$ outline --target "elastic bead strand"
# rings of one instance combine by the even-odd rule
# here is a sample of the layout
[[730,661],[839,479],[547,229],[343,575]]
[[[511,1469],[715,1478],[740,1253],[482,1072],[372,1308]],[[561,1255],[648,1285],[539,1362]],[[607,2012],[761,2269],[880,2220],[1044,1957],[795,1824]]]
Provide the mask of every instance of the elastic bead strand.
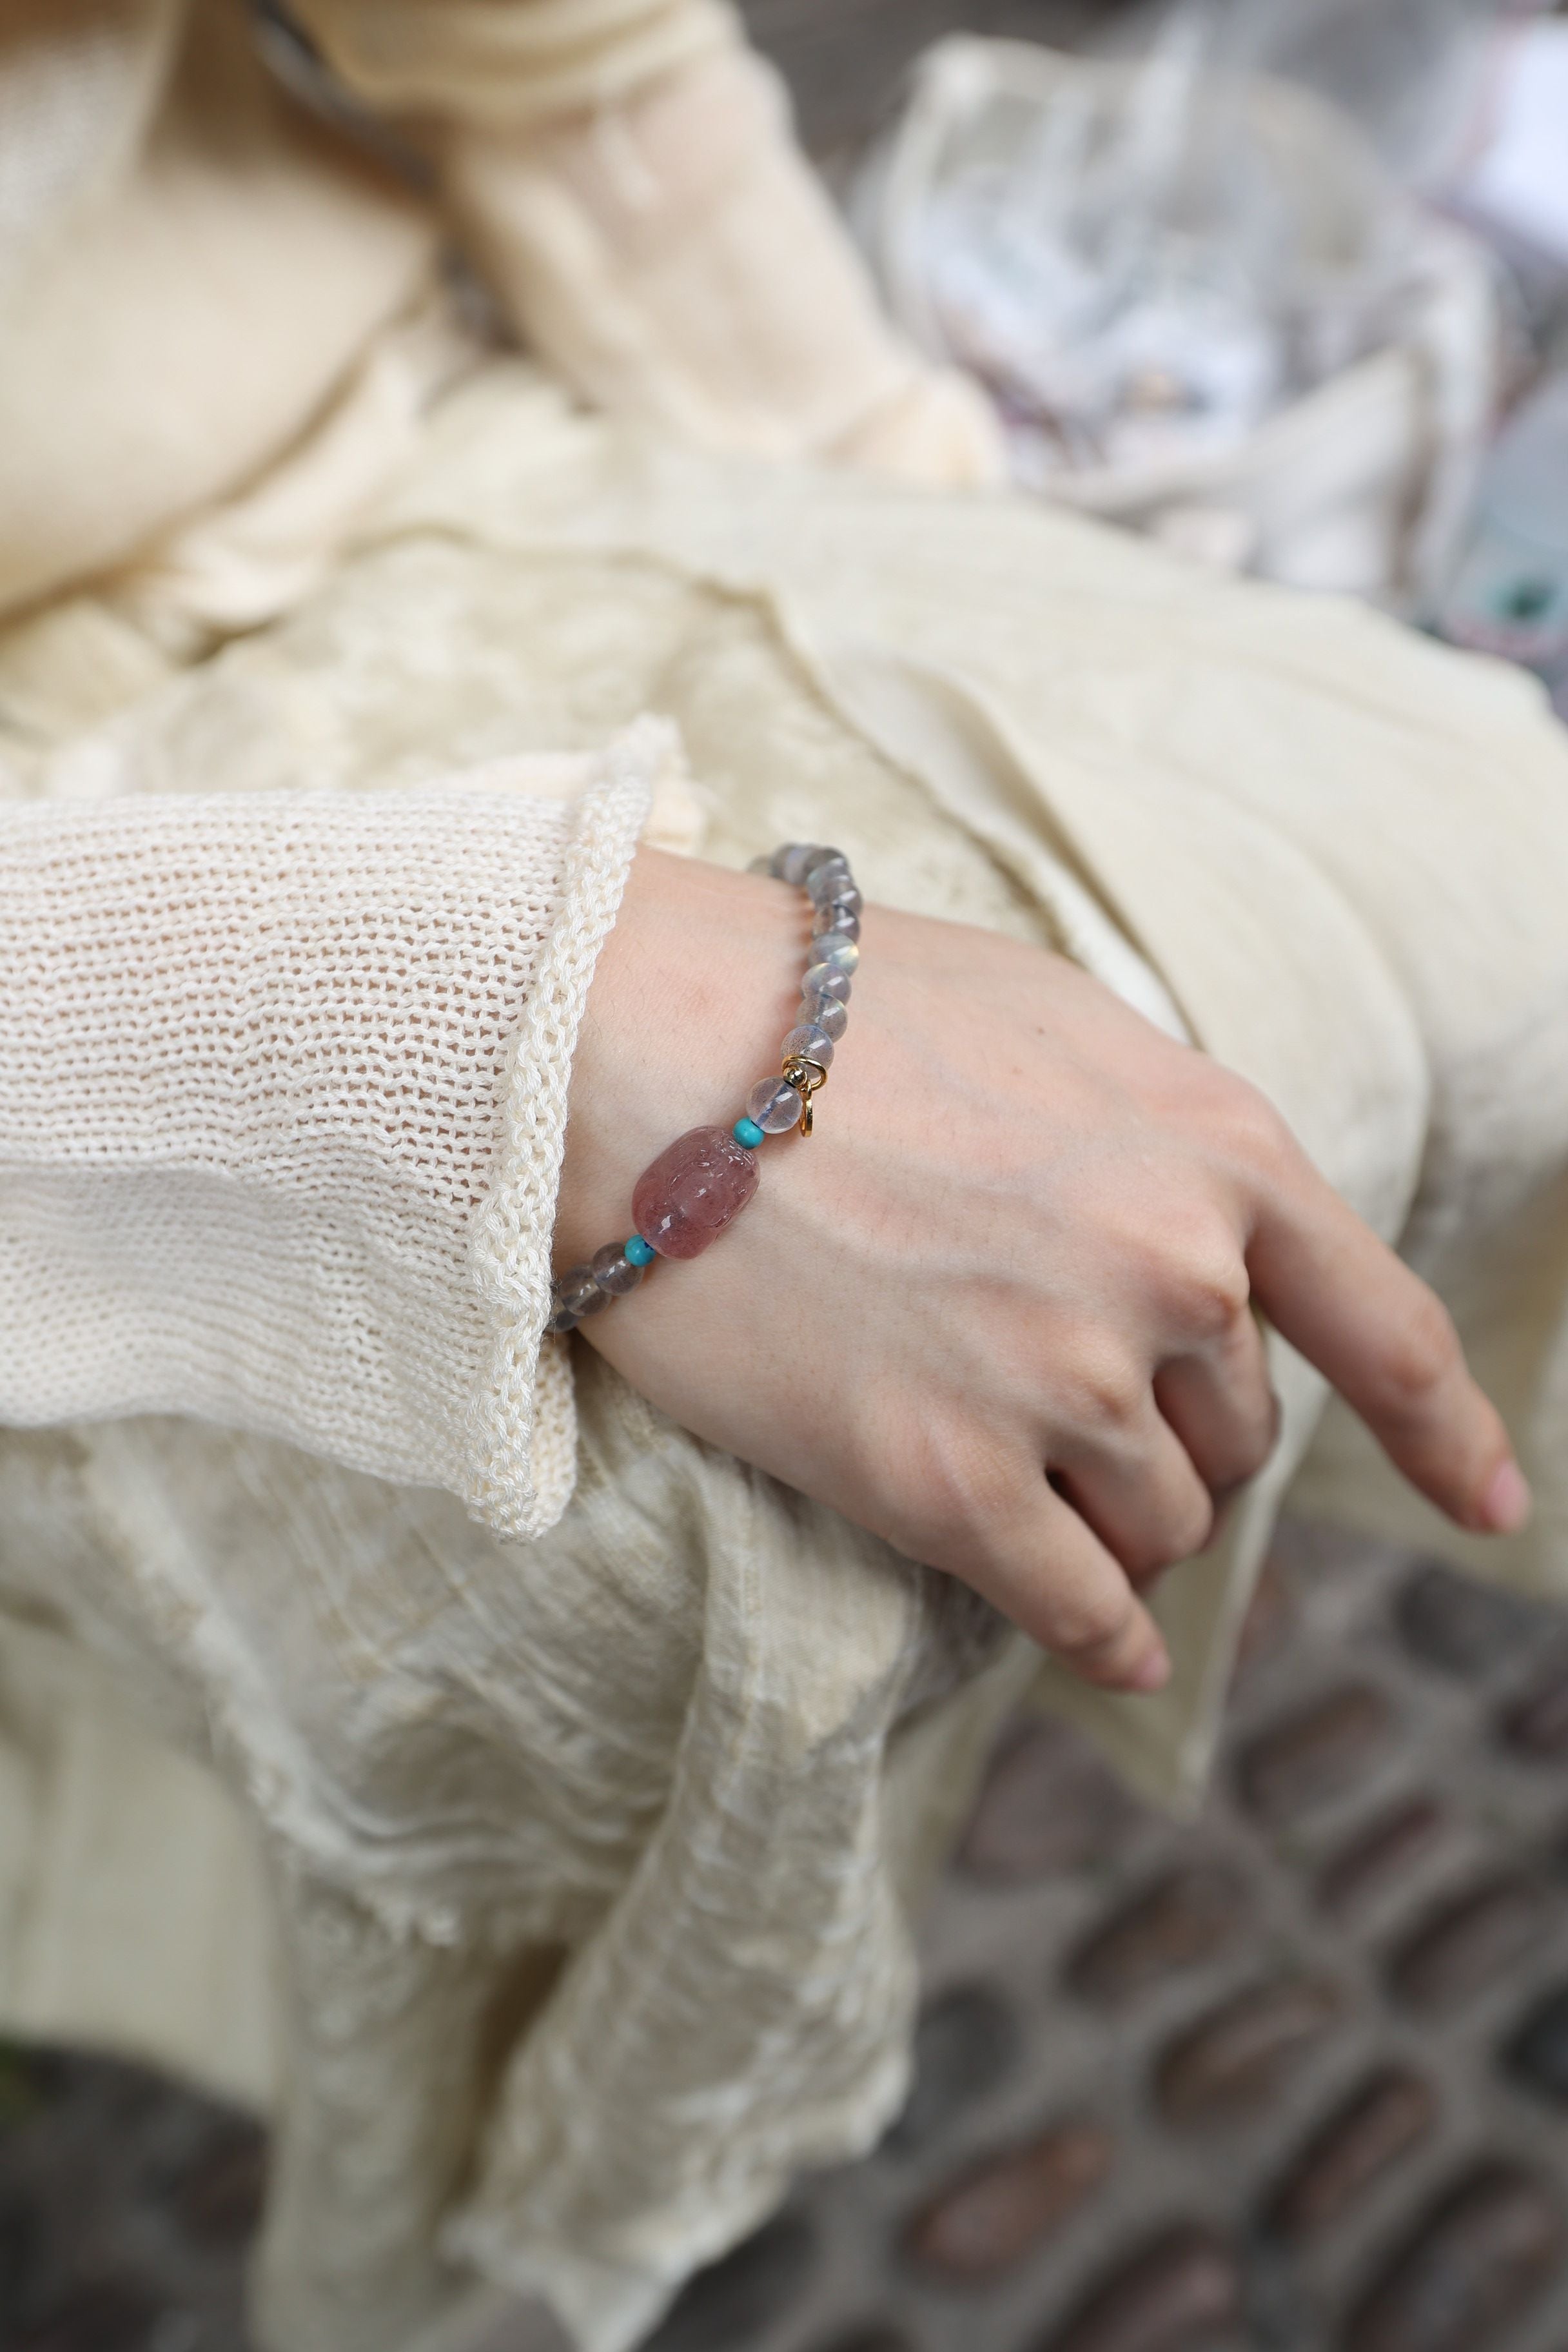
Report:
[[802,1024],[813,1025],[822,1030],[830,1040],[836,1042],[843,1036],[847,1024],[847,1009],[841,1001],[813,991],[805,995],[797,1011],[797,1021]]
[[798,1125],[803,1107],[800,1092],[780,1076],[771,1076],[761,1080],[752,1087],[747,1098],[747,1116],[767,1134],[786,1133]]
[[838,936],[853,941],[859,940],[861,926],[859,913],[835,903],[827,906],[818,906],[814,908],[813,926],[815,933],[820,936]]
[[861,953],[857,943],[845,934],[817,934],[811,941],[810,951],[814,966],[825,964],[851,975],[858,970]]
[[783,1052],[785,1059],[799,1059],[813,1062],[825,1069],[831,1064],[834,1049],[833,1040],[815,1023],[805,1022],[792,1028],[784,1040]]
[[643,1267],[628,1257],[621,1244],[608,1244],[596,1253],[591,1263],[591,1271],[599,1288],[612,1297],[628,1295],[643,1279]]
[[751,869],[804,889],[810,902],[812,939],[795,1022],[783,1041],[780,1074],[757,1080],[731,1129],[700,1127],[678,1139],[638,1177],[633,1213],[660,1237],[657,1245],[641,1231],[599,1250],[589,1265],[574,1266],[552,1283],[547,1330],[563,1334],[637,1286],[657,1255],[679,1259],[700,1255],[749,1202],[759,1180],[753,1155],[769,1136],[812,1131],[813,1098],[826,1080],[837,1044],[846,1034],[852,977],[858,966],[862,898],[843,852],[828,845],[794,842],[751,862]]

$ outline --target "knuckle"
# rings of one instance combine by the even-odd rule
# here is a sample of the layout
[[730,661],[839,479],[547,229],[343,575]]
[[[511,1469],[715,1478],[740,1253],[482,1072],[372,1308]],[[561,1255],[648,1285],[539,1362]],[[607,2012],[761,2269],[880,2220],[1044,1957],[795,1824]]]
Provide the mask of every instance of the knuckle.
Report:
[[1451,1317],[1437,1297],[1423,1286],[1386,1337],[1383,1369],[1384,1383],[1389,1409],[1401,1419],[1419,1419],[1430,1407],[1435,1396],[1447,1381],[1459,1360],[1459,1344]]
[[1182,1266],[1175,1286],[1174,1307],[1182,1329],[1198,1343],[1211,1343],[1227,1334],[1247,1310],[1251,1286],[1240,1250],[1227,1235],[1226,1247],[1211,1246]]
[[1258,1173],[1269,1174],[1278,1171],[1295,1150],[1294,1138],[1285,1119],[1262,1093],[1244,1081],[1231,1079],[1222,1110],[1224,1130],[1231,1151],[1246,1165]]
[[1200,1553],[1206,1548],[1215,1529],[1216,1511],[1213,1498],[1202,1490],[1172,1507],[1158,1528],[1150,1532],[1130,1549],[1131,1554],[1124,1562],[1130,1575],[1140,1580],[1155,1577]]
[[1205,1549],[1214,1534],[1216,1517],[1216,1507],[1213,1497],[1206,1490],[1199,1488],[1191,1493],[1184,1507],[1173,1513],[1172,1533],[1177,1547],[1173,1564],[1194,1556]]
[[1078,1352],[1067,1385],[1068,1421],[1079,1429],[1126,1429],[1139,1415],[1149,1387],[1149,1379],[1129,1361],[1087,1347]]
[[1064,1656],[1079,1660],[1103,1654],[1123,1638],[1133,1613],[1131,1595],[1109,1585],[1057,1597],[1050,1612],[1049,1630],[1050,1646]]

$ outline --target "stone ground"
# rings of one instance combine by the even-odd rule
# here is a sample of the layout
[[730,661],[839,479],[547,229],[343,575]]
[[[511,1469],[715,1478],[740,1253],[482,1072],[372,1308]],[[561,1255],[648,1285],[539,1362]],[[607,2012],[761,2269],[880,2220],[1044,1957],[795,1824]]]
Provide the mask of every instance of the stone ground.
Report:
[[[1201,1821],[1178,1826],[1126,1798],[1077,1737],[1031,1719],[1011,1729],[922,1931],[927,1991],[915,2091],[900,2124],[868,2162],[805,2182],[784,2214],[689,2288],[647,2352],[1568,2352],[1568,1617],[1494,1595],[1382,1549],[1296,1528],[1282,1535],[1251,1624],[1216,1786]],[[0,2346],[4,2352],[245,2352],[240,2271],[263,2188],[264,2146],[253,2127],[142,2074],[70,2053],[8,2054],[0,2072]],[[470,2352],[555,2352],[555,2332],[522,2310],[490,2326]]]
[[1201,1822],[1180,1828],[1126,1800],[1079,1740],[1037,1722],[1011,1734],[924,1929],[927,2001],[914,2097],[887,2145],[868,2163],[805,2185],[784,2217],[695,2285],[654,2342],[662,2352],[1565,2352],[1568,2337],[1568,1622],[1376,1549],[1293,1530],[1281,1539],[1252,1624],[1216,1789]]
[[[927,1997],[916,2089],[902,2123],[868,2162],[805,2183],[784,2215],[691,2286],[647,2352],[1568,2352],[1568,1619],[1502,1601],[1376,1549],[1291,1530],[1282,1538],[1254,1618],[1216,1788],[1201,1822],[1177,1827],[1127,1800],[1074,1736],[1023,1722],[1004,1740],[972,1826],[923,1927]],[[0,2052],[0,2352],[245,2352],[241,2275],[264,2185],[265,2144],[254,2126],[142,2073],[74,2053]],[[1069,39],[1108,9],[1078,0],[749,0],[753,26],[791,74],[814,144],[838,149],[873,121],[902,61],[948,23]],[[471,2352],[545,2352],[555,2334],[521,2310],[492,2326]]]

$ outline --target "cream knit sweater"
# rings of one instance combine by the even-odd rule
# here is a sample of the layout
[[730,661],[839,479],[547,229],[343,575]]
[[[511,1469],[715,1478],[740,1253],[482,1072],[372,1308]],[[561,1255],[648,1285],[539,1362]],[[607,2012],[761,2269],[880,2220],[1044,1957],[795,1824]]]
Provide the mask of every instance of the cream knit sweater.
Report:
[[118,801],[9,810],[0,829],[0,1094],[5,1213],[0,1235],[0,1421],[20,1427],[146,1412],[186,1412],[264,1432],[383,1478],[445,1486],[504,1533],[534,1534],[561,1515],[573,1478],[572,1413],[558,1351],[535,1402],[534,1370],[549,1300],[549,1244],[577,1022],[597,950],[613,919],[666,743],[652,726],[629,733],[599,761],[519,763],[374,807],[321,793]]
[[[147,553],[161,534],[272,467],[341,393],[370,344],[429,287],[444,233],[458,232],[518,331],[598,404],[658,419],[710,443],[793,456],[837,446],[928,477],[995,473],[996,444],[979,400],[923,369],[880,321],[861,272],[792,143],[774,78],[743,48],[722,0],[301,0],[292,11],[339,77],[340,115],[364,109],[363,131],[324,126],[264,70],[242,0],[9,0],[0,35],[0,614]],[[427,194],[379,159],[389,131]]]

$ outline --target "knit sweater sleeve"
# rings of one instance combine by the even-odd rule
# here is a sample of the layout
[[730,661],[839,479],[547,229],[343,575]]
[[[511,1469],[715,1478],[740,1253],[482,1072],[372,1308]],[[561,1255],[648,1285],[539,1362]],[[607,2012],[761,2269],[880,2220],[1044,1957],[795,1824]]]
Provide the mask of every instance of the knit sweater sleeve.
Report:
[[740,38],[738,22],[727,0],[292,0],[290,13],[318,44],[333,69],[357,98],[376,110],[412,119],[478,121],[513,131],[577,110],[612,107],[651,81]]
[[426,155],[451,223],[523,341],[593,404],[658,425],[701,446],[775,457],[844,458],[927,482],[983,483],[1003,478],[1003,446],[987,405],[973,385],[928,366],[883,316],[868,275],[795,139],[781,79],[743,41],[736,14],[720,0],[292,0],[331,71],[360,103],[393,115]]
[[0,806],[0,1421],[23,1427],[157,1412],[194,1415],[282,1438],[363,1472],[449,1489],[498,1533],[533,1535],[558,1517],[572,1489],[574,1430],[565,1342],[546,1337],[552,1223],[572,1055],[587,988],[635,850],[667,730],[645,724],[595,759],[503,766],[404,793],[177,795]]

